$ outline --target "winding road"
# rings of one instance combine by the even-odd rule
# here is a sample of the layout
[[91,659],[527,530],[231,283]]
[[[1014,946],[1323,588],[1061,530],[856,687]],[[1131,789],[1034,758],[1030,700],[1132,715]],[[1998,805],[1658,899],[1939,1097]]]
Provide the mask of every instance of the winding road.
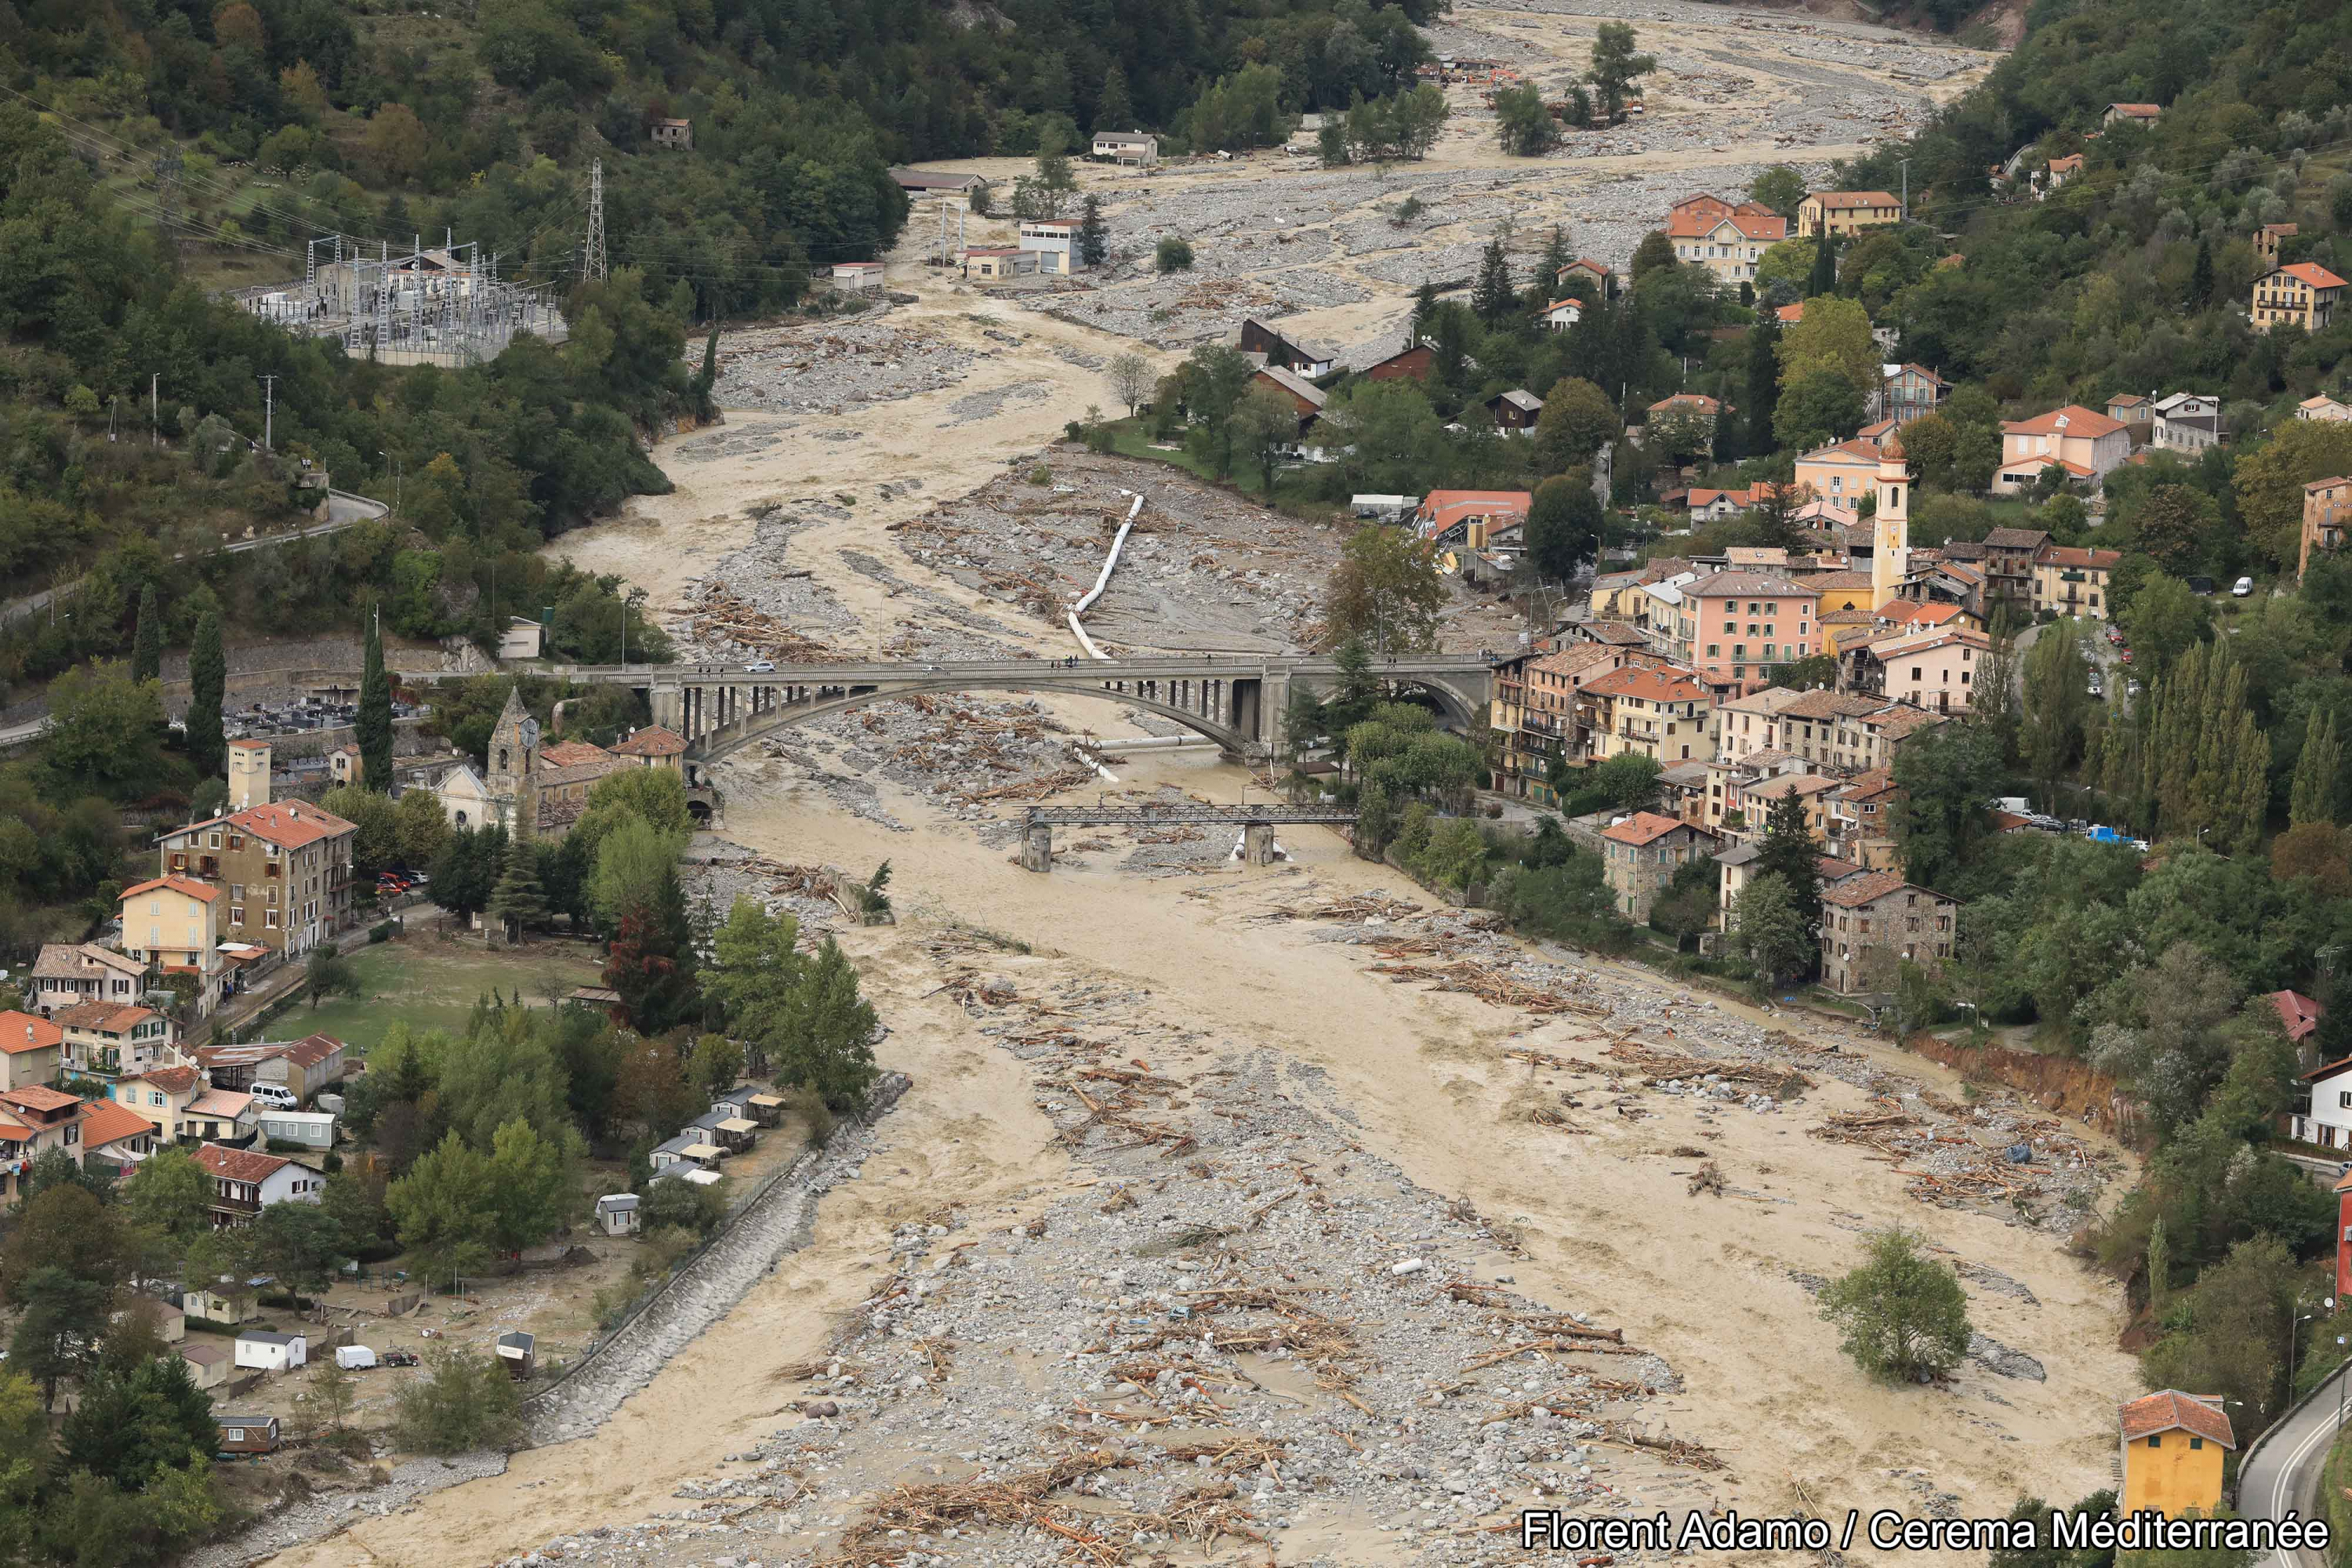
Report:
[[[2336,1435],[2341,1430],[2352,1361],[2320,1385],[2319,1390],[2265,1433],[2247,1458],[2238,1480],[2238,1511],[2243,1518],[2282,1520],[2291,1512],[2308,1519],[2322,1511],[2319,1495],[2320,1478]],[[2328,1568],[2327,1553],[2279,1550],[2262,1563],[2259,1568]]]

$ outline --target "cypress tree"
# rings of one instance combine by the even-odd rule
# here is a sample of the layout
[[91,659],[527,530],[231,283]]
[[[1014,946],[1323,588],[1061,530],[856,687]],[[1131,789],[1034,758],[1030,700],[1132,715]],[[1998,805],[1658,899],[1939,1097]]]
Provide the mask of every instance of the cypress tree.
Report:
[[2304,746],[2293,777],[2290,809],[2291,824],[2335,821],[2336,795],[2343,764],[2343,756],[2332,711],[2315,708],[2308,719]]
[[2189,289],[2188,305],[2193,310],[2203,308],[2212,298],[2215,282],[2214,266],[2209,239],[2200,237],[2195,253]]
[[390,688],[383,663],[379,621],[373,614],[370,615],[364,645],[362,679],[356,725],[365,789],[387,794],[392,788],[394,740]]
[[154,588],[152,583],[142,588],[139,601],[131,672],[135,681],[159,679],[163,647],[161,618],[158,611]]
[[1771,307],[1763,307],[1749,335],[1745,398],[1746,429],[1745,449],[1748,456],[1763,456],[1778,448],[1772,427],[1778,397],[1780,368],[1776,352],[1781,335],[1779,316]]
[[548,900],[537,869],[537,851],[529,826],[518,818],[516,829],[509,839],[503,868],[487,906],[487,912],[500,921],[513,921],[518,942],[524,925],[545,922],[549,913]]
[[1817,298],[1833,294],[1836,288],[1836,270],[1835,258],[1828,228],[1825,224],[1817,234],[1817,247],[1808,284],[1807,298]]
[[226,667],[219,612],[207,609],[198,624],[190,656],[191,700],[186,719],[187,746],[191,763],[199,778],[222,778],[226,772],[226,743],[222,715],[226,681]]
[[1794,794],[1785,792],[1773,800],[1767,814],[1764,835],[1749,881],[1777,874],[1786,880],[1795,907],[1810,926],[1817,926],[1821,916],[1821,879],[1818,859],[1821,852],[1808,826],[1804,805]]
[[1439,309],[1439,293],[1433,282],[1425,279],[1417,291],[1409,328],[1411,338],[1408,348],[1418,345],[1423,341]]
[[1498,237],[1489,242],[1482,256],[1480,272],[1473,291],[1472,309],[1481,321],[1490,328],[1501,325],[1509,316],[1516,302],[1516,295],[1502,242]]
[[1108,258],[1107,228],[1101,217],[1099,199],[1090,195],[1084,199],[1078,238],[1081,261],[1087,267],[1100,266]]

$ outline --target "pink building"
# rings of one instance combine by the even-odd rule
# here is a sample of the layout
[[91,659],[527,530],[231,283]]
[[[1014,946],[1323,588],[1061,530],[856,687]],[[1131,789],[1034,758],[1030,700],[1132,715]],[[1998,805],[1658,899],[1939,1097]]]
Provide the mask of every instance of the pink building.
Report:
[[1692,669],[1718,694],[1737,695],[1765,686],[1774,667],[1811,657],[1819,646],[1816,619],[1819,594],[1776,574],[1749,571],[1721,571],[1679,586],[1680,605],[1674,622],[1672,658]]

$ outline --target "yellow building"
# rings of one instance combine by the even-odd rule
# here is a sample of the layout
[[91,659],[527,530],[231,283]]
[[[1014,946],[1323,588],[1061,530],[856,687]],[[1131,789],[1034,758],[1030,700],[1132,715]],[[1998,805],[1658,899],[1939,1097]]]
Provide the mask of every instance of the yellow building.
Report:
[[218,1001],[226,964],[219,951],[221,887],[179,875],[167,875],[130,888],[121,895],[121,942],[125,954],[167,974],[190,974],[197,984],[195,1005],[198,1016],[207,1015]]
[[1881,191],[1815,192],[1805,197],[1798,211],[1798,233],[1801,237],[1813,237],[1824,228],[1833,237],[1861,233],[1871,228],[1898,225],[1903,219],[1903,205],[1897,195]]
[[2250,311],[2250,323],[2258,331],[2267,331],[2284,325],[2298,325],[2314,335],[2327,329],[2347,286],[2347,280],[2315,263],[2305,262],[2276,268],[2253,281]]
[[2198,1396],[2167,1389],[2124,1404],[2118,1414],[2124,1476],[2121,1507],[2126,1513],[2149,1508],[2174,1518],[2192,1509],[2210,1516],[2222,1499],[2224,1452],[2235,1449],[2231,1426],[2218,1396]]

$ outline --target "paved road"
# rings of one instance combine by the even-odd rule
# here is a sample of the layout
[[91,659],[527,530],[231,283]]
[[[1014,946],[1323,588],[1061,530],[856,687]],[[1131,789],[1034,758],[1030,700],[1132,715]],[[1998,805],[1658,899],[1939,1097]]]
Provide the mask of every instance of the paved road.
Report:
[[[2346,1396],[2345,1381],[2352,1370],[2350,1362],[2326,1383],[2326,1394],[2314,1399],[2267,1433],[2240,1474],[2237,1511],[2244,1518],[2280,1520],[2292,1512],[2307,1519],[2319,1513],[2319,1477],[2339,1426],[2339,1405]],[[2327,1568],[2325,1553],[2279,1551],[2257,1568]]]
[[[328,520],[291,532],[262,535],[225,544],[217,553],[237,553],[285,544],[298,539],[323,537],[341,531],[362,521],[377,520],[388,515],[390,509],[386,502],[331,489],[328,499]],[[0,606],[0,628],[49,609],[53,603],[61,603],[79,594],[84,580],[78,579]],[[35,740],[47,726],[47,717],[44,714],[0,731],[0,750]],[[184,553],[174,557],[174,563],[187,559]]]

